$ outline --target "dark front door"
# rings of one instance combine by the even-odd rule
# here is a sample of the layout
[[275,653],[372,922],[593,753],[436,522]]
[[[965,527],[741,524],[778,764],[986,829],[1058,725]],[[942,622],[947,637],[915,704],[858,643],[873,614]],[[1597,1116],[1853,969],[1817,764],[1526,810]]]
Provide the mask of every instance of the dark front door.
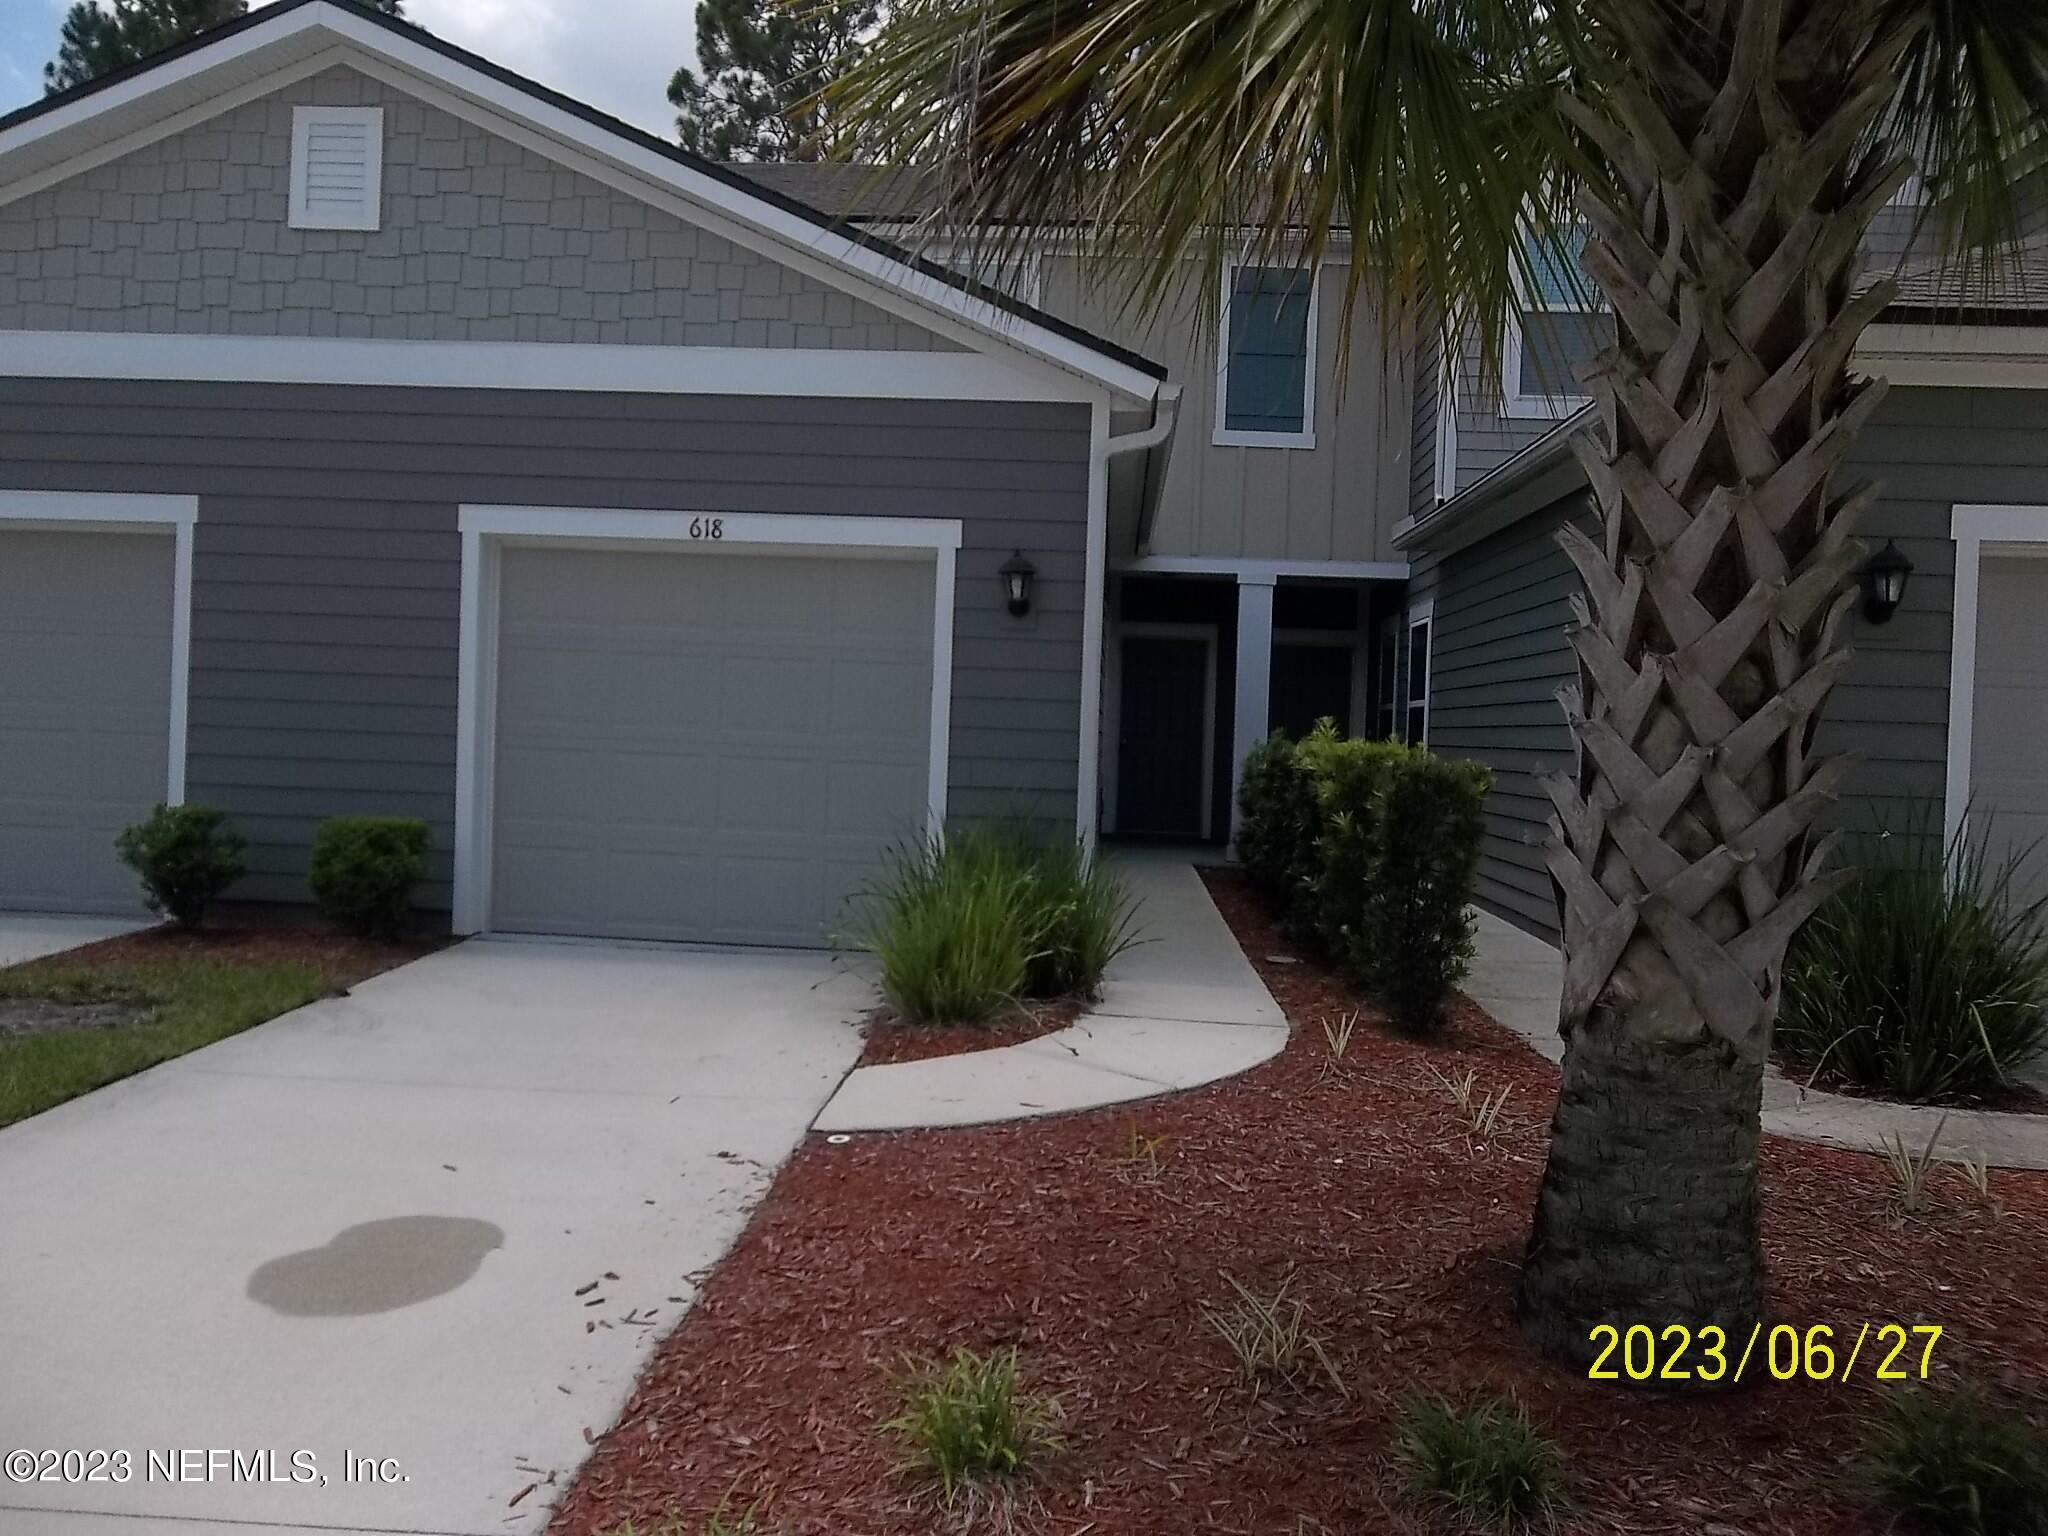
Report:
[[1122,693],[1118,783],[1118,829],[1121,833],[1191,839],[1202,837],[1203,763],[1213,744],[1206,740],[1204,728],[1208,707],[1208,643],[1202,638],[1130,636],[1122,640]]
[[1276,644],[1273,653],[1270,692],[1270,719],[1272,726],[1297,740],[1309,733],[1320,719],[1332,718],[1340,732],[1349,735],[1353,653],[1350,647],[1336,645]]

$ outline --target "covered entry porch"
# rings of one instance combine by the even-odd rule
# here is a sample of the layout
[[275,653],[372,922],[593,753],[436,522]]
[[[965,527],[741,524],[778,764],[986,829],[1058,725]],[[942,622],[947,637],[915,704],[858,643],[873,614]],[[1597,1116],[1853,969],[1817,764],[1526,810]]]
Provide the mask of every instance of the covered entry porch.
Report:
[[1100,823],[1103,835],[1123,841],[1226,845],[1233,834],[1237,785],[1247,753],[1275,729],[1301,736],[1326,715],[1348,734],[1405,735],[1408,728],[1406,566],[1400,563],[1212,562],[1145,559],[1112,573],[1107,596]]

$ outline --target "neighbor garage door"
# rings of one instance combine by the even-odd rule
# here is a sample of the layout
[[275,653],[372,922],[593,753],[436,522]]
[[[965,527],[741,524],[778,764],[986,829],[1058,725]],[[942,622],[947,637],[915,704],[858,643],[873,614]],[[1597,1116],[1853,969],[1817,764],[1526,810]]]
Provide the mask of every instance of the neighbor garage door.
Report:
[[166,796],[170,729],[174,543],[168,533],[13,529],[0,525],[0,909],[124,913],[140,908],[135,880],[113,855],[114,837]]
[[934,573],[931,559],[511,546],[501,552],[490,920],[497,930],[745,944],[818,946],[842,924],[846,897],[870,875],[887,846],[921,828],[929,791]]
[[2028,896],[2048,898],[2048,637],[2041,618],[2048,609],[2048,558],[1997,556],[1986,554],[1979,573],[1979,613],[1970,765],[1972,819],[1985,835],[1995,860],[2010,851],[2028,850],[2022,876]]

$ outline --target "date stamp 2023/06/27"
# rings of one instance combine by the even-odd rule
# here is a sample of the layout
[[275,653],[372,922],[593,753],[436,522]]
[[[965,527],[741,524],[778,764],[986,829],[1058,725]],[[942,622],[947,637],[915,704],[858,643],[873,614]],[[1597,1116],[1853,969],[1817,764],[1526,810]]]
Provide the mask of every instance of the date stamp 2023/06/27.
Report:
[[1657,1328],[1644,1324],[1595,1326],[1589,1336],[1597,1353],[1587,1372],[1594,1381],[1737,1383],[1766,1372],[1772,1380],[1848,1382],[1857,1371],[1881,1383],[1925,1380],[1931,1368],[1934,1350],[1944,1331],[1941,1324],[1865,1323],[1855,1328],[1829,1325],[1755,1324],[1743,1338],[1712,1324],[1695,1330],[1679,1323]]

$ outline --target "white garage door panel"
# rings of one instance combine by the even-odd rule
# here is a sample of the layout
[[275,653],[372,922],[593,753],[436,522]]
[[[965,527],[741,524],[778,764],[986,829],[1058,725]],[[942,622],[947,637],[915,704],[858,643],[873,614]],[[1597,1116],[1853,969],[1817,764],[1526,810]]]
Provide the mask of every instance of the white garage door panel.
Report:
[[175,545],[165,534],[0,528],[0,909],[129,913],[139,908],[134,878],[113,856],[113,838],[165,795],[168,776]]
[[1980,570],[1976,677],[1972,713],[1971,779],[1973,816],[1987,831],[1992,858],[2036,844],[2022,873],[2029,896],[2048,896],[2048,632],[2042,617],[2048,613],[2048,558],[1986,556]]
[[501,553],[491,923],[496,929],[746,944],[819,945],[843,922],[845,898],[868,876],[882,850],[922,825],[928,793],[934,567],[931,560],[510,546]]

